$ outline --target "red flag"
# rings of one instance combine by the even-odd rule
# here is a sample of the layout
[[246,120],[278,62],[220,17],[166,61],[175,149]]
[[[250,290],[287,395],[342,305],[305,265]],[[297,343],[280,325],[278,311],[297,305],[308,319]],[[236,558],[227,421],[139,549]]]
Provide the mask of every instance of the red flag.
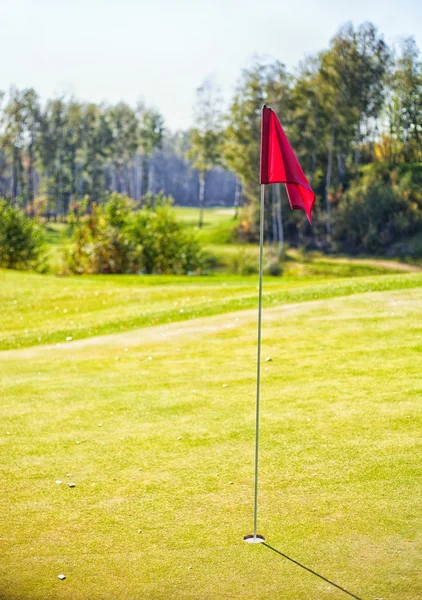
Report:
[[311,214],[315,199],[315,195],[310,186],[276,115],[271,108],[264,106],[262,110],[261,155],[260,180],[261,184],[285,183],[290,204],[292,209],[299,209],[306,213],[310,223],[312,222]]

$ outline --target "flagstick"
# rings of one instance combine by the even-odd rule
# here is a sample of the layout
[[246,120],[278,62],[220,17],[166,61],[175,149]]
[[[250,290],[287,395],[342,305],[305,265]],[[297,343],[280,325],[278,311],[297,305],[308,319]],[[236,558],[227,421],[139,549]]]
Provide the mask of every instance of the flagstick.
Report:
[[260,222],[259,289],[258,322],[257,375],[256,410],[255,462],[253,527],[253,534],[244,536],[244,541],[251,543],[262,543],[266,539],[261,535],[257,534],[258,475],[259,441],[260,382],[261,366],[261,335],[262,313],[263,255],[264,227],[265,184],[278,183],[294,186],[295,193],[290,198],[289,187],[287,190],[292,209],[304,210],[310,223],[312,207],[315,201],[315,196],[302,170],[274,111],[264,104],[262,108],[261,117],[260,177],[261,189]]
[[254,485],[254,499],[253,522],[253,535],[244,536],[244,541],[251,543],[261,543],[265,541],[264,537],[257,534],[257,515],[258,493],[258,469],[259,447],[259,422],[260,400],[260,385],[261,363],[261,334],[262,312],[263,255],[264,227],[265,186],[262,183],[261,188],[260,221],[260,240],[259,263],[259,283],[258,306],[258,332],[257,355],[257,376],[256,399],[256,413],[255,436],[255,462]]
[[254,506],[254,536],[256,539],[257,533],[257,511],[258,489],[258,461],[259,439],[259,421],[260,399],[260,385],[261,363],[261,334],[262,312],[262,291],[263,269],[263,249],[264,227],[265,186],[261,184],[260,229],[260,241],[259,264],[259,290],[258,313],[258,336],[257,359],[257,377],[256,400],[256,430],[255,453],[255,483]]

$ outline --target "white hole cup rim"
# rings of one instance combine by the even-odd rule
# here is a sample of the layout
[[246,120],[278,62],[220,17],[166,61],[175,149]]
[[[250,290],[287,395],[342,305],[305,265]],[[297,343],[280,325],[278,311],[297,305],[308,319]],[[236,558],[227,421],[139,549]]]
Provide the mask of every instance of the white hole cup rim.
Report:
[[243,540],[247,543],[253,544],[256,543],[261,543],[265,542],[265,537],[261,535],[257,534],[256,535],[252,534],[249,534],[245,536],[244,535]]

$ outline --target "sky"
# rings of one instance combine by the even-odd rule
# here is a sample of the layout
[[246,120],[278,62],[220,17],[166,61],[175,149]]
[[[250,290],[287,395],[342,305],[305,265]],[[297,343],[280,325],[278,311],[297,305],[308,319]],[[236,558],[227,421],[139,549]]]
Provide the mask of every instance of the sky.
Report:
[[242,69],[248,67],[255,55],[281,60],[292,72],[306,55],[313,54],[327,47],[330,39],[344,22],[350,21],[355,25],[368,21],[374,22],[389,44],[398,44],[401,38],[413,35],[422,50],[422,0],[410,0],[145,0],[0,0],[0,90],[8,90],[12,84],[20,88],[34,87],[44,100],[55,95],[71,95],[82,101],[117,103],[122,100],[134,106],[140,98],[163,114],[167,127],[173,130],[188,128],[192,122],[196,90],[206,77],[212,76],[221,87],[226,103],[230,100]]

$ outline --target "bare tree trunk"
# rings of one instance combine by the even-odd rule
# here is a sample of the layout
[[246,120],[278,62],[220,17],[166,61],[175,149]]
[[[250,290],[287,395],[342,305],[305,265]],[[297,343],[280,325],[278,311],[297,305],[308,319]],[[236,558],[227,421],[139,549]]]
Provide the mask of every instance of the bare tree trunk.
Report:
[[390,132],[389,141],[389,153],[390,163],[394,162],[393,161],[393,121],[391,117],[390,116],[389,123],[389,128]]
[[125,169],[124,165],[121,165],[119,169],[119,177],[121,189],[121,193],[125,195],[127,194],[126,184]]
[[76,150],[77,149],[73,148],[71,162],[71,179],[70,192],[69,205],[73,202],[76,195],[77,183],[77,178],[76,155]]
[[133,196],[135,201],[138,200],[137,178],[137,157],[135,154],[132,159],[131,175],[132,179],[133,192]]
[[62,214],[62,221],[65,208],[64,200],[63,185],[63,180],[62,163],[60,163],[60,167],[58,185],[58,203],[60,207],[60,211]]
[[339,151],[338,153],[337,151],[337,161],[339,177],[342,184],[344,185],[345,181],[346,172],[345,165],[345,157],[343,152]]
[[114,168],[112,164],[111,169],[111,183],[112,191],[115,192],[117,191],[117,185],[115,168]]
[[116,188],[117,193],[123,193],[123,186],[122,177],[121,168],[116,165],[115,169],[116,183],[117,183]]
[[31,154],[28,161],[27,176],[27,183],[28,189],[27,200],[29,211],[28,210],[30,217],[34,216],[34,191],[33,168],[33,159]]
[[235,184],[235,188],[234,205],[235,213],[234,218],[237,219],[238,215],[239,205],[240,207],[241,188],[241,184],[238,178],[236,176]]
[[279,250],[280,257],[282,256],[284,248],[284,236],[282,216],[282,208],[280,188],[280,184],[276,184],[275,187],[277,201],[276,205],[276,209],[278,228]]
[[137,192],[137,200],[141,199],[142,193],[142,160],[140,155],[137,155],[136,166],[136,170]]
[[18,182],[19,178],[18,173],[18,163],[19,159],[18,150],[15,146],[14,149],[13,155],[12,174],[12,204],[14,204],[18,195]]
[[330,196],[330,192],[332,172],[332,161],[335,136],[336,121],[334,120],[332,124],[331,132],[331,136],[328,157],[327,171],[326,180],[326,198],[327,220],[327,224],[326,229],[328,242],[331,238],[331,215]]
[[125,166],[125,171],[126,185],[127,193],[129,197],[129,198],[133,198],[133,191],[131,188],[131,182],[130,171],[131,167],[129,162],[129,166],[127,163]]
[[148,188],[147,188],[150,193],[153,193],[154,175],[152,158],[151,156],[149,160],[148,173]]
[[31,138],[28,147],[28,156],[27,179],[27,202],[29,210],[29,215],[32,217],[34,214],[34,151],[34,134],[31,130]]
[[358,176],[358,172],[360,157],[360,149],[361,127],[361,122],[360,117],[357,124],[357,127],[355,141],[355,149],[354,168],[354,172],[355,176]]
[[141,177],[142,182],[141,191],[141,195],[144,196],[149,190],[149,171],[148,158],[147,154],[142,156]]
[[199,228],[201,228],[203,224],[203,218],[205,199],[205,174],[202,170],[199,174],[199,219],[198,224]]

